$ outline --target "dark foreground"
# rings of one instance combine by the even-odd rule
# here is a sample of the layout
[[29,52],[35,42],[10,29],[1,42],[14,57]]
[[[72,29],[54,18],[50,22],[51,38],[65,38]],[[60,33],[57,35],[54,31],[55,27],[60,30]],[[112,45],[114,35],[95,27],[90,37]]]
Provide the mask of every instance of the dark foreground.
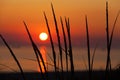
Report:
[[[19,73],[0,73],[0,80],[23,80],[21,74]],[[76,71],[74,75],[74,80],[88,80],[88,72],[86,71]],[[41,80],[41,78],[40,73],[34,72],[26,72],[25,74],[26,80]],[[105,72],[103,71],[93,71],[92,74],[92,80],[105,80],[105,77],[104,79],[105,75]],[[120,71],[118,70],[114,71],[111,71],[110,78],[110,80],[120,80]],[[69,72],[65,72],[63,73],[64,79],[65,80],[71,80],[71,73]],[[48,72],[48,80],[55,80],[55,73],[53,72]],[[59,75],[62,73],[58,73]]]

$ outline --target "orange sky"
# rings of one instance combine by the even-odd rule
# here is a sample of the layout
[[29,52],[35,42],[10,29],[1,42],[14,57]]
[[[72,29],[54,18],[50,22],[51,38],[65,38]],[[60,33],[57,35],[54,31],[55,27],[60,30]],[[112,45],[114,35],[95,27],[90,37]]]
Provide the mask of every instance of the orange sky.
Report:
[[[48,18],[51,29],[53,36],[56,36],[54,28],[54,26],[51,8],[51,2],[53,3],[55,10],[58,22],[58,25],[60,25],[60,21],[59,18],[61,15],[64,19],[64,15],[65,16],[70,18],[71,29],[72,35],[76,40],[78,36],[79,38],[79,39],[86,35],[85,30],[85,18],[84,20],[85,13],[88,17],[88,20],[90,33],[93,38],[100,36],[101,37],[105,36],[105,0],[1,0],[0,3],[0,33],[4,35],[8,38],[7,39],[12,41],[13,40],[19,36],[19,42],[22,41],[25,43],[24,39],[26,39],[27,35],[22,21],[25,20],[29,27],[28,27],[34,39],[38,42],[39,42],[39,33],[43,32],[41,31],[45,31],[47,32],[46,26],[43,14],[43,11],[45,11]],[[109,2],[109,23],[111,26],[112,27],[115,17],[120,9],[120,4],[119,6],[120,0],[108,0]],[[120,19],[119,17],[115,33],[114,35],[119,38],[118,34],[120,34],[120,26],[119,28],[120,23]]]

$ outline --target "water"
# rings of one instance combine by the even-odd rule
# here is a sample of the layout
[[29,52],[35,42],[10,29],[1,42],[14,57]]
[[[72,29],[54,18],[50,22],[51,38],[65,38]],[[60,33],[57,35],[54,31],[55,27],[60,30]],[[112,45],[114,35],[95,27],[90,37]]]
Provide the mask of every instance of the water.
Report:
[[[21,64],[24,71],[39,71],[38,65],[36,59],[34,52],[32,48],[33,47],[22,47],[16,48],[14,47],[12,48],[14,52],[20,63]],[[12,72],[14,71],[10,69],[14,69],[15,71],[19,71],[18,67],[15,62],[11,55],[6,47],[2,46],[0,48],[0,71],[3,71]],[[88,64],[87,61],[87,50],[86,48],[74,47],[73,48],[73,54],[74,64],[75,70],[86,70],[88,68],[87,65]],[[96,51],[94,60],[94,64],[93,68],[96,69],[105,69],[106,60],[106,56],[107,54],[106,49],[99,49],[99,47]],[[46,65],[48,71],[52,71],[54,70],[53,63],[53,59],[51,59],[52,57],[52,52],[50,47],[41,46],[40,48],[39,48],[42,53],[44,59],[46,63],[50,63]],[[118,64],[120,63],[120,57],[119,59],[120,53],[119,55],[120,50],[118,49],[112,49],[111,52],[111,58],[112,68],[113,68]],[[58,60],[59,54],[58,48],[55,48],[57,57],[57,66],[61,67],[60,66],[60,62],[59,61],[61,60]],[[65,54],[63,51],[63,58],[64,70],[66,69],[65,60]],[[92,48],[91,51],[91,56],[94,50]],[[70,67],[69,68],[70,70]]]

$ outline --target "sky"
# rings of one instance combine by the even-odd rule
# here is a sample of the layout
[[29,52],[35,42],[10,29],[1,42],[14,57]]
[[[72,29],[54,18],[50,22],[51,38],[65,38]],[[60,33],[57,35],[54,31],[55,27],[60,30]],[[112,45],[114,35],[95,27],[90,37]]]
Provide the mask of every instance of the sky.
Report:
[[[62,16],[64,22],[64,17],[70,17],[71,33],[73,41],[73,44],[78,44],[79,40],[82,44],[84,42],[86,34],[85,31],[85,15],[87,15],[88,19],[89,28],[89,32],[91,36],[92,39],[91,42],[95,40],[103,40],[103,37],[104,39],[106,35],[105,32],[105,24],[106,26],[105,17],[105,0],[73,0],[49,0],[1,0],[0,3],[0,34],[2,34],[10,43],[10,44],[14,45],[17,43],[21,43],[18,45],[27,45],[29,42],[25,28],[23,24],[23,20],[25,21],[28,26],[29,30],[30,30],[31,34],[36,42],[36,43],[40,44],[39,35],[40,33],[44,31],[47,32],[47,30],[43,13],[45,11],[49,21],[49,23],[53,37],[55,38],[56,37],[55,30],[51,8],[51,2],[53,3],[57,18],[60,32],[62,35],[60,20],[60,16]],[[109,0],[109,19],[110,31],[118,11],[120,10],[120,4],[119,6],[120,1],[118,0]],[[116,45],[118,43],[115,43],[116,41],[118,42],[120,39],[119,34],[120,26],[119,28],[120,22],[120,18],[119,18],[117,23],[114,35],[114,40],[117,40],[113,43]],[[79,45],[83,45],[81,44],[79,43]],[[17,37],[17,41],[16,39]]]

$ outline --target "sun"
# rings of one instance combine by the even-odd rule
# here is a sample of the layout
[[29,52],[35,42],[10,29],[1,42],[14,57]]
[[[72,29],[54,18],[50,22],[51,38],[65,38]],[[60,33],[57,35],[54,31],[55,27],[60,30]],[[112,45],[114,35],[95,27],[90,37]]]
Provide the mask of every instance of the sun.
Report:
[[40,40],[44,41],[48,39],[48,34],[44,32],[40,33],[39,36]]

